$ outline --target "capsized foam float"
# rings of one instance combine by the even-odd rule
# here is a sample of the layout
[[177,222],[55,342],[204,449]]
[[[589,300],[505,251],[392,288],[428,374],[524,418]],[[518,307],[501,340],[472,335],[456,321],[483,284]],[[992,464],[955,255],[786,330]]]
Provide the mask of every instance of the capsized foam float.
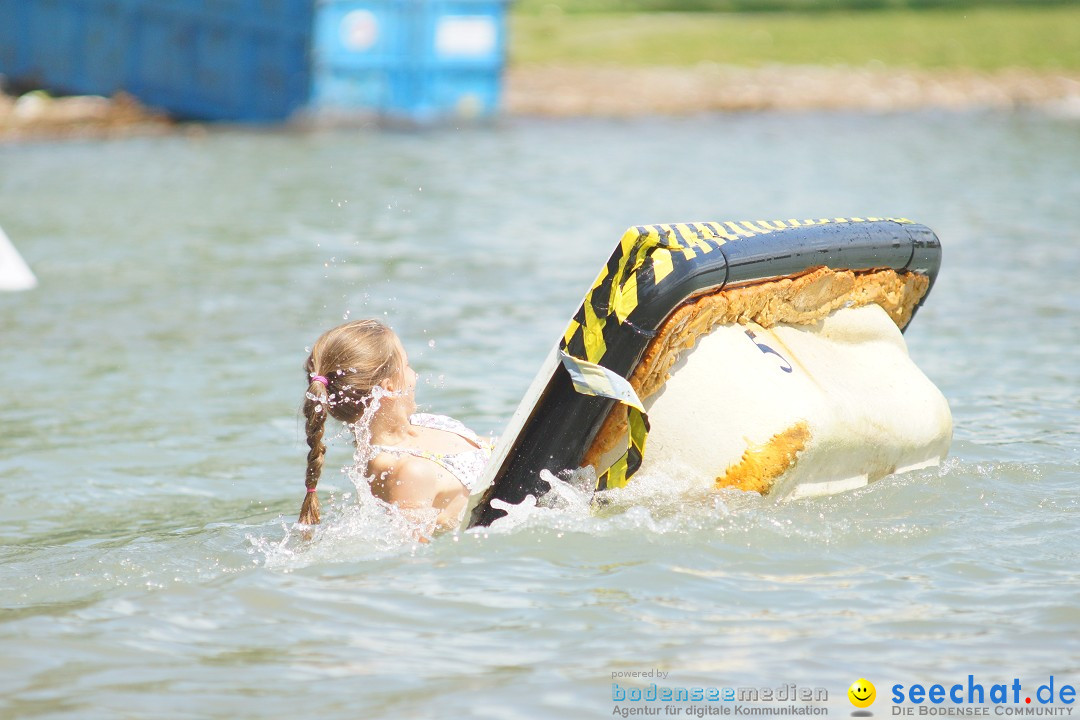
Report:
[[909,358],[902,333],[931,288],[940,266],[941,243],[930,229],[905,219],[843,218],[834,220],[707,222],[633,227],[626,231],[510,421],[464,517],[464,526],[487,525],[505,513],[492,502],[519,503],[528,495],[540,496],[550,488],[540,473],[594,466],[598,492],[626,485],[637,471],[662,468],[703,487],[732,487],[783,498],[823,495],[861,486],[887,475],[938,464],[947,452],[953,429],[947,400]]

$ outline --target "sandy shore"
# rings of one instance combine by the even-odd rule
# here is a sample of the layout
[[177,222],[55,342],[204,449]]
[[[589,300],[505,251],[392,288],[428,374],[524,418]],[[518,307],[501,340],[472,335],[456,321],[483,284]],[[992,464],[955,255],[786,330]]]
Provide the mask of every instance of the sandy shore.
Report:
[[[778,66],[751,68],[711,65],[693,67],[656,67],[534,66],[509,68],[504,79],[504,110],[505,114],[560,117],[601,116],[677,115],[704,112],[839,110],[882,112],[937,108],[952,110],[983,108],[1049,107],[1080,117],[1080,73],[1060,73],[1015,69],[990,73],[965,70],[934,71],[869,68]],[[128,96],[51,98],[40,92],[16,98],[0,95],[0,142],[77,137],[116,137],[173,132],[177,127],[163,115],[146,109]]]
[[17,98],[0,94],[0,142],[13,142],[41,139],[66,138],[104,138],[168,132],[175,126],[167,117],[144,107],[128,95],[120,94],[113,98],[86,96],[54,98],[40,92],[32,92]]
[[511,114],[558,116],[627,116],[649,114],[679,115],[705,111],[814,110],[861,110],[878,112],[938,108],[954,110],[1052,105],[1075,108],[1080,105],[1080,74],[1011,70],[988,73],[965,70],[929,71],[868,68],[777,66],[758,68],[705,65],[687,68],[656,67],[640,68],[554,66],[515,68],[506,73],[505,108]]

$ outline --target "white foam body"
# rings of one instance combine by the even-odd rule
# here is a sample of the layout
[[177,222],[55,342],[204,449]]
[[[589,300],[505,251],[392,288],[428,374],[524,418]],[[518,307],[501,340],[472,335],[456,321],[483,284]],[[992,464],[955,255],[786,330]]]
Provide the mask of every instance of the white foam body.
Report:
[[768,330],[756,325],[724,325],[703,338],[680,359],[663,389],[644,401],[652,425],[641,471],[691,474],[695,484],[709,487],[742,457],[747,448],[765,444],[769,439],[800,422],[806,422],[811,436],[792,467],[779,478],[770,494],[783,498],[829,494],[858,487],[892,473],[935,465],[946,455],[952,437],[952,418],[946,398],[910,359],[902,333],[879,306],[841,309],[813,326],[780,325]]

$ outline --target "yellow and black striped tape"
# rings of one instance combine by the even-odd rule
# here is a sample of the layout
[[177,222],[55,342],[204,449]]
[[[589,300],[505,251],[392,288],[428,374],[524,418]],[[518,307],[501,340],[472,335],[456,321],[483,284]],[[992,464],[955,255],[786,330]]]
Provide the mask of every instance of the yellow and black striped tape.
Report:
[[562,351],[560,357],[571,378],[575,391],[584,395],[604,397],[616,400],[627,406],[630,430],[628,450],[614,464],[598,475],[596,490],[625,486],[630,476],[640,467],[643,458],[645,441],[649,431],[649,422],[642,403],[629,381],[608,368],[572,356]]
[[[623,235],[617,247],[597,277],[565,331],[560,347],[565,357],[585,362],[618,377],[602,365],[608,346],[604,332],[625,323],[638,304],[639,283],[661,284],[672,273],[676,262],[692,261],[700,255],[717,251],[723,244],[746,238],[809,226],[837,223],[879,222],[885,220],[908,224],[910,220],[898,218],[836,218],[828,219],[681,223],[630,227]],[[622,487],[641,465],[649,424],[643,406],[612,393],[611,378],[601,379],[602,373],[580,373],[575,380],[575,389],[584,394],[610,397],[626,404],[628,409],[629,433],[627,451],[611,466],[599,474],[597,489]]]

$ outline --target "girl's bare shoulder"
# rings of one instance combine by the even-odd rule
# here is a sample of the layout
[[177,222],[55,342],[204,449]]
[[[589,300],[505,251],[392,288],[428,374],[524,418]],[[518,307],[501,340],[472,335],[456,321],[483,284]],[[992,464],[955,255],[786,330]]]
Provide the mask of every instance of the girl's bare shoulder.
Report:
[[434,467],[420,458],[408,455],[397,455],[383,452],[376,456],[369,464],[369,472],[373,477],[371,485],[374,492],[388,500],[417,501],[434,496],[437,486],[437,474]]

